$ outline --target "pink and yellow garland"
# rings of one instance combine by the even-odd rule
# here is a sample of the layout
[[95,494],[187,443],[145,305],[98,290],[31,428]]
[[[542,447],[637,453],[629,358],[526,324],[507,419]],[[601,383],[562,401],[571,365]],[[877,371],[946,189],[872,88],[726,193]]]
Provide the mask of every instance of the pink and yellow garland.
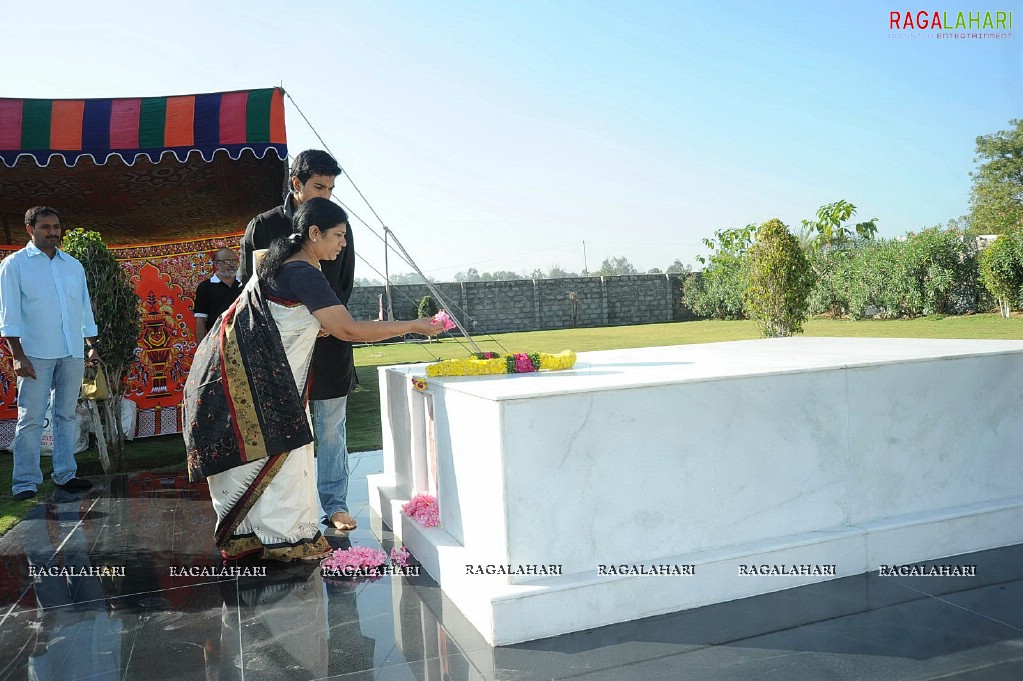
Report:
[[[426,367],[426,373],[428,377],[493,375],[517,373],[529,373],[539,371],[553,371],[570,369],[575,365],[576,354],[568,349],[557,354],[543,353],[521,353],[502,355],[492,352],[477,353],[467,359],[449,359],[431,364]],[[425,381],[418,379],[423,385],[417,385],[414,377],[413,382],[417,389],[424,389]]]

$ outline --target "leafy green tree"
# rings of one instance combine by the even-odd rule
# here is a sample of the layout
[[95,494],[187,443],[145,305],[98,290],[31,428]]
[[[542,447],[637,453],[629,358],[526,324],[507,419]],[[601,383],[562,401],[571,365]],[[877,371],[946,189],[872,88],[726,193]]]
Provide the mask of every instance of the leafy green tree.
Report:
[[1014,227],[1023,227],[1023,119],[1010,121],[1011,129],[984,136],[977,137],[975,162],[981,164],[970,174],[973,180],[970,221],[977,234],[1000,234]]
[[521,280],[525,278],[521,275],[512,271],[494,271],[496,272],[482,274],[482,280],[489,281],[504,281]]
[[692,271],[691,265],[685,265],[677,258],[666,270],[666,274],[687,274]]
[[980,276],[987,290],[996,298],[1002,316],[1008,318],[1012,308],[1019,308],[1023,299],[1023,229],[1017,227],[1004,232],[982,252],[980,259]]
[[814,281],[813,271],[797,240],[780,220],[772,219],[762,224],[757,230],[756,241],[747,254],[748,272],[747,284],[743,292],[743,302],[750,317],[754,319],[765,337],[789,336],[802,331],[802,324],[807,318],[807,300]]
[[[752,246],[757,226],[751,223],[741,228],[720,229],[715,232],[713,239],[705,238],[701,240],[710,252],[709,260],[713,262],[715,256],[723,254],[731,256],[742,256]],[[707,264],[709,259],[702,256],[697,256],[697,260],[702,264]]]
[[567,271],[557,264],[555,264],[550,267],[546,277],[553,279],[568,278],[574,278],[579,277],[579,274]]
[[78,228],[65,232],[61,248],[81,262],[85,271],[95,318],[98,326],[98,339],[101,362],[110,387],[110,399],[105,402],[101,415],[110,459],[108,472],[120,472],[124,470],[124,447],[125,437],[121,422],[121,403],[128,375],[134,361],[141,329],[141,303],[127,276],[103,241],[99,233]]
[[873,238],[877,233],[876,218],[850,226],[846,224],[856,213],[856,207],[843,199],[821,207],[817,212],[815,221],[804,220],[802,223],[803,229],[800,240],[806,242],[816,232],[816,236],[811,239],[814,246],[827,247],[844,244],[856,236],[867,239]]
[[[390,283],[393,285],[419,285],[425,283],[423,277],[417,273],[413,272],[409,272],[390,275]],[[435,281],[431,277],[430,282]]]
[[611,258],[606,258],[602,263],[601,267],[597,271],[593,272],[593,276],[613,276],[634,275],[639,273],[626,257],[613,257]]
[[663,274],[663,272],[658,268],[655,267],[650,269],[645,273],[650,274]]

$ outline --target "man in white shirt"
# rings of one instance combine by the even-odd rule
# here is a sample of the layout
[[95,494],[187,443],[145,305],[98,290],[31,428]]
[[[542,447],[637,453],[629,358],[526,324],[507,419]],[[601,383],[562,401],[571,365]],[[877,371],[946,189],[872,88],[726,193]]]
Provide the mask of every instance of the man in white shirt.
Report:
[[14,463],[12,491],[16,500],[25,500],[34,497],[43,478],[40,466],[41,439],[47,405],[53,392],[53,482],[65,491],[78,492],[91,488],[91,483],[76,476],[77,466],[73,451],[77,433],[75,410],[83,378],[86,353],[91,364],[98,360],[97,331],[83,267],[79,261],[58,249],[63,233],[57,211],[44,205],[27,210],[25,218],[26,230],[31,239],[27,246],[0,261],[0,335],[8,340],[18,383],[18,418],[13,445]]

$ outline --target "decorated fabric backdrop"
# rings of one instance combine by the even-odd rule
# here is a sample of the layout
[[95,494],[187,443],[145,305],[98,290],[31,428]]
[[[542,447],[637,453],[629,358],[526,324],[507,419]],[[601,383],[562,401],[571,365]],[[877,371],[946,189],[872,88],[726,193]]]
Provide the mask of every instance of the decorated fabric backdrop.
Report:
[[[240,234],[193,241],[117,247],[111,249],[128,275],[140,299],[141,330],[136,356],[125,395],[139,406],[135,435],[140,437],[181,432],[181,401],[184,384],[196,346],[192,309],[196,287],[213,273],[212,260],[216,249],[225,246],[237,249]],[[0,344],[0,448],[10,448],[17,416],[16,399],[16,379],[7,342]]]

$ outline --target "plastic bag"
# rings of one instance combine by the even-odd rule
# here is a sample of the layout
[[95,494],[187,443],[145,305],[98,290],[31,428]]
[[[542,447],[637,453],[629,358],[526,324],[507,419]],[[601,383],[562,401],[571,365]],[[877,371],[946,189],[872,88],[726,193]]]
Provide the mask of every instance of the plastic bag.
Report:
[[86,366],[81,392],[81,397],[85,399],[94,400],[103,400],[108,399],[110,395],[108,383],[101,365],[97,364],[95,366]]

